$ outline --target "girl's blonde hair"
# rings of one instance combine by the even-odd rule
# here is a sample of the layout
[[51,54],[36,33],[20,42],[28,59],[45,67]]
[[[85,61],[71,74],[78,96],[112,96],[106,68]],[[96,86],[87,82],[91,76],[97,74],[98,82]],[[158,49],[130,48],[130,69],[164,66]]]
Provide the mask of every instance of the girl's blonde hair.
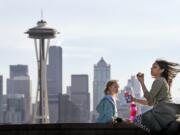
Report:
[[104,94],[107,95],[108,95],[109,87],[110,87],[114,84],[116,84],[114,83],[118,84],[118,81],[116,80],[111,80],[107,82],[106,87],[104,91]]

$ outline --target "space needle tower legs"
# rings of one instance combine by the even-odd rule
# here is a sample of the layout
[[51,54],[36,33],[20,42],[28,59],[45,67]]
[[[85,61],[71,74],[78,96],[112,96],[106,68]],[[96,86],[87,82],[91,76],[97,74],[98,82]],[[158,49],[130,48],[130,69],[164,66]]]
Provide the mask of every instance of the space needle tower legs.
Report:
[[[50,41],[51,40],[47,39],[47,44],[45,44],[45,40],[44,39],[40,39],[39,42],[39,47],[38,49],[37,43],[37,39],[34,39],[35,44],[36,56],[38,67],[38,86],[36,100],[36,112],[34,112],[34,116],[33,120],[34,124],[39,118],[39,122],[42,123],[49,123],[49,111],[48,107],[47,84],[47,65],[46,67],[48,53]],[[39,116],[36,114],[38,114],[37,110],[39,110]],[[39,96],[39,100],[38,102],[38,98]]]

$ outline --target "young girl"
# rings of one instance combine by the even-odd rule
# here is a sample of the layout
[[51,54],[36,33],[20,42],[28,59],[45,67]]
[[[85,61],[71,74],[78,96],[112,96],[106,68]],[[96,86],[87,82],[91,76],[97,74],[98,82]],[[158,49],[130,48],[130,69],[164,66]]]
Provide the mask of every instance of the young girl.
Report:
[[99,114],[98,118],[96,120],[97,123],[113,123],[117,120],[116,119],[118,116],[117,112],[116,99],[118,92],[119,86],[116,80],[110,80],[106,85],[106,87],[104,91],[105,95],[104,97],[97,106],[96,109]]
[[141,115],[137,116],[134,122],[135,124],[153,132],[158,132],[162,131],[168,127],[172,122],[176,121],[176,115],[180,109],[174,104],[172,102],[170,87],[172,83],[172,81],[176,76],[177,73],[180,72],[179,64],[166,61],[167,60],[156,60],[153,64],[151,70],[151,74],[154,79],[155,79],[153,83],[150,91],[148,91],[144,82],[144,74],[140,73],[137,74],[137,77],[142,87],[143,92],[146,100],[144,100],[133,98],[133,101],[143,105],[147,105],[152,106],[154,107],[150,110]]

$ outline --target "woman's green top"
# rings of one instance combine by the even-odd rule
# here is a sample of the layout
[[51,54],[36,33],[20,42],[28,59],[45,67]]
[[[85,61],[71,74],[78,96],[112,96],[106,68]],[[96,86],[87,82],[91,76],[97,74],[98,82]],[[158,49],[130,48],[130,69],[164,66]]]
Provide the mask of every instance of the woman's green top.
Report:
[[152,87],[150,91],[145,91],[144,96],[147,100],[149,105],[156,105],[161,102],[173,102],[170,100],[172,100],[169,88],[169,86],[165,78],[164,77],[160,77],[158,78],[153,82]]

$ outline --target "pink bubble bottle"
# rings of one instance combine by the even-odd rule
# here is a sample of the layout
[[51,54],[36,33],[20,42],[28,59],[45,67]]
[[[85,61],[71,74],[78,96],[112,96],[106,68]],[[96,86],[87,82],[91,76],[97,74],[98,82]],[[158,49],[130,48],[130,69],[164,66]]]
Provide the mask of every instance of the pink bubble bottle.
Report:
[[131,102],[130,107],[130,116],[129,120],[133,122],[136,116],[137,110],[136,104],[133,102]]

